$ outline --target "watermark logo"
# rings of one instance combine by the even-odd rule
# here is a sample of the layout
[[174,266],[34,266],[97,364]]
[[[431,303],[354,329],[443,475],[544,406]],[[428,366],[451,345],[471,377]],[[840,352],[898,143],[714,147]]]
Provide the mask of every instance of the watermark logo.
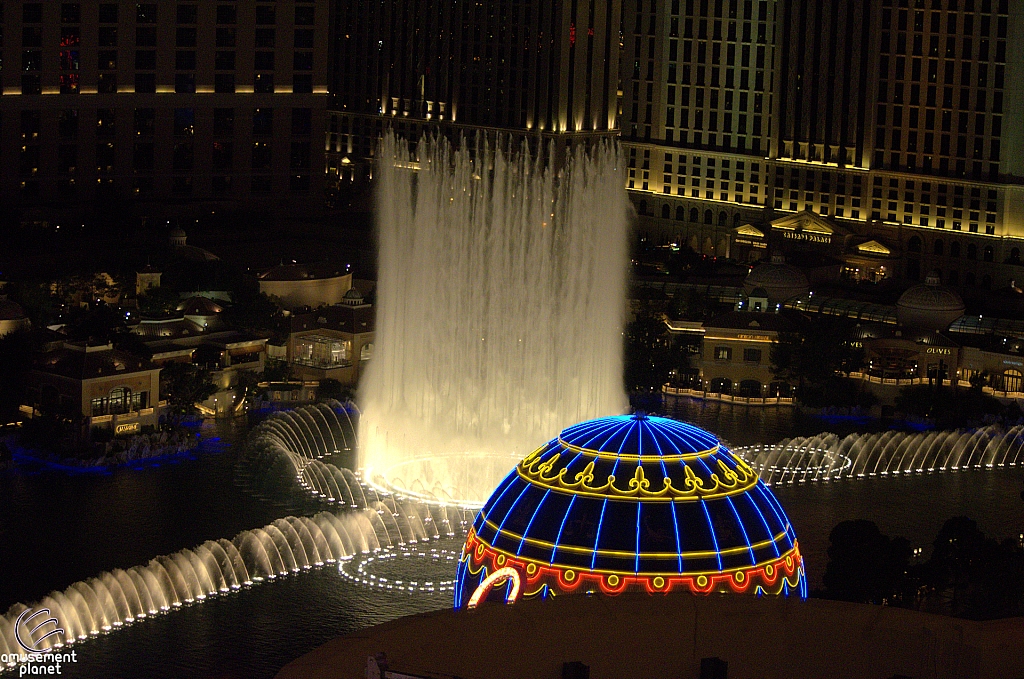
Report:
[[30,609],[23,610],[16,621],[14,627],[15,638],[23,653],[0,653],[0,668],[18,666],[18,677],[26,676],[62,674],[62,665],[77,662],[76,651],[66,652],[52,652],[47,646],[46,641],[52,638],[51,644],[63,644],[65,631],[60,625],[60,621],[46,608]]
[[[47,638],[58,635],[64,636],[64,629],[59,627],[60,623],[55,617],[51,617],[50,610],[46,608],[34,609],[28,608],[20,614],[14,626],[16,639],[21,648],[30,654],[43,653],[45,649],[38,647]],[[34,625],[26,634],[23,628],[28,627]],[[48,625],[52,628],[47,630]]]

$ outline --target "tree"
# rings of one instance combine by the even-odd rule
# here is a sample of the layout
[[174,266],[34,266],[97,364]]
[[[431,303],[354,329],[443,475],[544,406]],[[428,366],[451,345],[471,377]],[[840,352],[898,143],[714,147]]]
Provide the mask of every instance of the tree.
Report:
[[912,552],[908,541],[902,538],[891,539],[880,531],[875,523],[865,520],[855,520],[838,523],[830,534],[830,545],[827,551],[829,559],[823,579],[825,598],[864,603],[895,603],[901,601],[906,588],[905,575]]
[[686,295],[679,294],[673,299],[672,318],[690,321],[707,320],[710,316],[712,311],[712,303],[705,291],[693,287]]
[[235,383],[234,387],[236,398],[238,403],[242,403],[247,397],[256,393],[261,379],[261,375],[253,370],[249,369],[241,369],[235,372]]
[[777,341],[771,345],[769,356],[773,374],[780,380],[798,384],[798,395],[804,404],[814,406],[826,405],[870,407],[877,399],[857,385],[848,384],[839,377],[859,370],[864,362],[864,350],[851,340],[853,326],[849,320],[838,318],[803,318],[795,330],[780,333]]
[[57,296],[52,293],[48,285],[38,283],[22,282],[10,283],[5,289],[11,299],[19,304],[30,319],[34,327],[45,327],[53,322],[59,317],[61,304]]
[[213,382],[209,371],[189,363],[170,363],[161,370],[162,391],[168,402],[172,416],[180,420],[194,411],[196,404],[206,400],[217,392],[217,388]]
[[142,314],[149,315],[162,315],[172,312],[180,301],[180,296],[176,290],[165,285],[148,289],[139,299],[139,309]]
[[625,378],[627,390],[636,393],[648,393],[659,388],[667,382],[673,362],[671,344],[663,317],[648,303],[641,306],[634,319],[626,328],[625,369]]
[[332,399],[343,401],[352,397],[352,390],[346,387],[339,380],[328,378],[320,379],[317,391],[318,400],[325,401]]
[[290,381],[291,377],[291,364],[286,361],[278,359],[267,359],[264,369],[263,376],[265,382],[272,383],[282,383]]
[[1007,409],[995,398],[984,393],[979,389],[972,388],[967,390],[936,386],[920,385],[902,387],[895,401],[895,408],[900,412],[919,417],[932,419],[937,427],[950,429],[967,426],[985,420],[986,416],[1002,414],[1011,421],[1015,421],[1014,412],[1003,412]]
[[280,306],[269,296],[255,288],[243,286],[236,291],[232,293],[232,305],[226,308],[224,312],[225,322],[240,329],[251,331],[261,331],[274,330],[282,318]]
[[74,340],[84,340],[94,342],[113,342],[116,337],[128,332],[124,316],[119,310],[101,302],[91,305],[87,310],[74,314],[66,329],[68,336]]
[[31,366],[32,355],[35,348],[30,331],[23,330],[3,335],[0,339],[0,426],[18,419],[19,408],[25,401],[26,376]]
[[960,603],[959,597],[967,588],[972,574],[981,558],[981,552],[985,542],[985,535],[978,529],[977,522],[962,515],[946,520],[933,543],[934,550],[928,564],[929,582],[936,590],[951,590],[953,613],[957,611]]
[[666,268],[671,276],[680,277],[694,267],[701,263],[701,257],[688,244],[684,244],[671,254],[666,263]]

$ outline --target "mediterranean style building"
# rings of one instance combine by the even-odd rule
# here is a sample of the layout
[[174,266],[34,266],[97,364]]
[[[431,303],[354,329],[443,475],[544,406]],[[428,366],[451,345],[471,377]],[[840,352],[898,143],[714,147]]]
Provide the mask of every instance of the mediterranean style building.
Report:
[[63,346],[41,354],[34,363],[27,380],[28,401],[32,412],[43,410],[80,413],[83,419],[83,427],[86,432],[104,428],[116,434],[140,433],[143,428],[152,428],[159,424],[167,404],[160,399],[160,367],[133,354],[115,349],[109,344],[93,345],[83,342],[65,342]]

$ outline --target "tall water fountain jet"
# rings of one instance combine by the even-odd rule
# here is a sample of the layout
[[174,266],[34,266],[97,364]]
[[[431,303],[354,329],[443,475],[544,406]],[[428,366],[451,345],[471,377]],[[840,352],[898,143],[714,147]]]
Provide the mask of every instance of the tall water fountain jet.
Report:
[[525,148],[514,153],[481,145],[456,149],[443,139],[423,140],[413,152],[407,143],[387,134],[382,141],[377,166],[377,214],[380,242],[376,349],[361,392],[360,444],[364,478],[422,498],[470,506],[481,503],[503,476],[551,432],[580,421],[622,412],[627,403],[622,382],[622,334],[626,286],[628,203],[618,146],[609,142],[569,151],[562,167],[553,162],[554,150],[534,157]]

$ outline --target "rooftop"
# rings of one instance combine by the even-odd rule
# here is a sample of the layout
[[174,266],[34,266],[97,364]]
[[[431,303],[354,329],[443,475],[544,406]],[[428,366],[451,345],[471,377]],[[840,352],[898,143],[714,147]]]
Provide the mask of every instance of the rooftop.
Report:
[[338,266],[325,262],[305,264],[295,263],[278,265],[259,274],[259,280],[264,281],[299,281],[303,280],[335,278],[344,276],[350,273],[345,267]]
[[66,344],[65,348],[44,354],[37,359],[34,367],[39,371],[78,380],[90,379],[107,376],[155,370],[159,367],[133,354],[112,348],[108,345],[100,346],[91,346]]
[[565,596],[547,600],[526,600],[511,606],[488,604],[468,612],[447,610],[406,617],[333,640],[288,664],[275,679],[364,679],[368,657],[385,652],[390,670],[420,677],[487,677],[491,679],[559,679],[564,662],[579,661],[589,666],[593,677],[643,676],[649,679],[674,679],[699,676],[701,658],[718,657],[729,663],[729,677],[802,677],[808,679],[857,679],[893,676],[990,679],[1024,676],[1024,655],[1019,652],[1020,639],[1024,636],[1024,618],[979,622],[934,615],[897,608],[814,599],[674,595],[662,597],[639,595],[612,597]]
[[793,321],[789,313],[732,311],[716,317],[705,323],[704,327],[708,329],[722,329],[753,330],[777,332],[784,332],[793,329]]

